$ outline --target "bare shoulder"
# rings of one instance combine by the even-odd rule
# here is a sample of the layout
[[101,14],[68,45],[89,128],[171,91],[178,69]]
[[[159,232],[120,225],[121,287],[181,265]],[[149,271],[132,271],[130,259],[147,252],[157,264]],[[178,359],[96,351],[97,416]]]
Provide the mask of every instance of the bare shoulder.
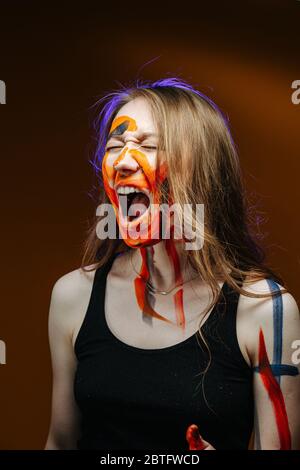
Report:
[[299,337],[300,331],[300,318],[298,305],[293,295],[289,292],[284,292],[284,288],[277,282],[271,286],[267,278],[256,281],[243,283],[243,289],[252,294],[264,294],[269,293],[274,289],[280,289],[281,295],[277,297],[252,297],[241,294],[239,299],[237,313],[237,327],[241,348],[247,351],[249,360],[253,359],[254,353],[257,352],[257,341],[259,334],[259,330],[263,329],[266,339],[269,343],[273,343],[274,331],[274,322],[279,321],[280,327],[285,334],[285,338],[292,342],[295,335]]
[[[285,317],[289,317],[290,320],[299,318],[299,309],[296,300],[290,292],[284,292],[284,288],[278,283],[273,283],[272,291],[279,288],[281,292],[281,296],[274,298],[270,296],[266,297],[252,297],[244,295],[240,296],[238,307],[238,312],[241,318],[252,323],[268,322],[273,319],[274,302],[276,302],[279,308],[281,308]],[[267,279],[262,279],[258,281],[243,283],[243,289],[252,294],[266,294],[271,292],[271,287]]]
[[85,291],[90,289],[91,285],[93,282],[95,271],[95,266],[91,265],[86,267],[86,271],[80,268],[76,269],[65,274],[58,279],[55,283],[52,290],[52,298],[67,305],[74,305],[81,296]]
[[95,265],[86,266],[86,270],[79,268],[69,272],[60,277],[55,283],[52,289],[49,316],[49,324],[56,326],[69,335],[72,335],[77,324],[81,321],[87,307],[91,293],[95,272]]

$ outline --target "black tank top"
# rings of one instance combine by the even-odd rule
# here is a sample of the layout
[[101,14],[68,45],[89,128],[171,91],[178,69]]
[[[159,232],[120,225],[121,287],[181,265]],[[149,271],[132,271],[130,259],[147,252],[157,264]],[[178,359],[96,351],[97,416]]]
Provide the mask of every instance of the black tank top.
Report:
[[[236,316],[239,294],[224,283],[218,300],[202,327],[202,332],[211,354],[211,361],[207,372],[203,374],[209,362],[207,349],[197,332],[184,341],[168,347],[157,349],[143,349],[126,344],[113,335],[106,322],[104,310],[106,279],[114,258],[113,256],[106,265],[96,270],[89,304],[74,347],[78,362],[74,383],[74,395],[81,413],[81,436],[77,443],[77,449],[128,450],[162,450],[187,451],[186,431],[189,425],[197,423],[201,436],[217,449],[247,449],[253,426],[253,408],[252,371],[246,362],[239,348],[236,331]],[[126,316],[126,304],[122,313]]]

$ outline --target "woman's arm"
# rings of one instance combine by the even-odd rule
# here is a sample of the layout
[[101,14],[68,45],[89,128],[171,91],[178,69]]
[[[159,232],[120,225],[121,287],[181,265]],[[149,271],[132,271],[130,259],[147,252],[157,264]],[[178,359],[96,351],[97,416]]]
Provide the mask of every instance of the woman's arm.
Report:
[[[284,293],[280,297],[272,299],[247,299],[248,307],[243,313],[247,312],[248,318],[252,325],[248,330],[247,341],[247,348],[254,370],[254,391],[255,409],[254,450],[285,450],[300,449],[300,379],[297,355],[295,349],[300,339],[300,323],[299,310],[295,300],[290,293]],[[266,291],[267,286],[266,281],[260,281],[250,288],[259,292]]]
[[74,297],[76,290],[74,284],[74,271],[59,279],[54,286],[51,297],[49,316],[49,339],[52,363],[53,377],[52,400],[50,428],[45,447],[45,450],[76,449],[76,442],[79,435],[79,411],[75,402],[73,392],[73,383],[76,364],[76,359],[73,351],[72,342],[72,334],[74,327],[74,319],[76,299]]
[[[299,372],[300,354],[300,318],[298,306],[291,294],[285,293],[275,299],[270,298],[260,299],[241,296],[238,305],[238,317],[237,330],[240,347],[246,361],[253,369],[253,379],[255,410],[254,437],[254,450],[300,450],[300,376]],[[190,450],[215,450],[212,446],[201,438],[201,430],[195,425],[188,427],[187,436]],[[246,290],[259,293],[265,293],[270,290],[270,286],[265,279],[252,284],[251,287],[243,286]]]

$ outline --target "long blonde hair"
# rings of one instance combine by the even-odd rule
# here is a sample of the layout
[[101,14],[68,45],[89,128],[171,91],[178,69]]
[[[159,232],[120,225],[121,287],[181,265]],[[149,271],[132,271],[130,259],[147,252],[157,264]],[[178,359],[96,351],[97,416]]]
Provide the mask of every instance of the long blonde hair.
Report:
[[[200,250],[185,250],[186,260],[209,286],[213,293],[213,299],[208,311],[218,298],[219,290],[218,280],[221,278],[241,294],[252,297],[266,297],[276,295],[276,291],[258,294],[247,291],[240,285],[242,278],[247,284],[270,276],[284,287],[284,281],[264,263],[265,253],[256,238],[255,227],[250,223],[253,218],[243,182],[239,160],[226,118],[213,101],[186,82],[177,78],[170,78],[152,82],[138,82],[131,86],[110,92],[95,104],[103,106],[95,121],[95,128],[97,135],[97,147],[92,161],[99,184],[98,189],[98,203],[110,203],[103,188],[101,164],[109,130],[114,117],[123,105],[137,98],[144,98],[150,106],[159,132],[159,140],[158,158],[162,149],[167,163],[168,173],[167,182],[160,187],[161,201],[165,202],[169,193],[179,207],[183,210],[185,204],[203,204],[205,209],[204,244]],[[100,218],[96,216],[88,231],[81,268],[85,270],[94,269],[103,265],[116,252],[128,251],[128,248],[121,239],[99,239],[96,234],[96,226]],[[200,226],[195,210],[192,210],[190,223],[195,227]],[[92,264],[93,268],[86,268]]]

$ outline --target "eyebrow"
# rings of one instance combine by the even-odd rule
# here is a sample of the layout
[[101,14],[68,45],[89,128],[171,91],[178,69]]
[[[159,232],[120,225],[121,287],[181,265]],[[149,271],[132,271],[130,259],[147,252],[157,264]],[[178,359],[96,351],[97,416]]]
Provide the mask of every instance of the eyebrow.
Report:
[[[134,135],[134,134],[131,135],[135,138],[140,142],[145,140],[150,137],[157,137],[159,136],[155,133],[151,132],[141,132]],[[108,136],[108,138],[107,142],[108,142],[112,139],[124,141],[123,135],[113,135],[113,132],[112,134]]]

